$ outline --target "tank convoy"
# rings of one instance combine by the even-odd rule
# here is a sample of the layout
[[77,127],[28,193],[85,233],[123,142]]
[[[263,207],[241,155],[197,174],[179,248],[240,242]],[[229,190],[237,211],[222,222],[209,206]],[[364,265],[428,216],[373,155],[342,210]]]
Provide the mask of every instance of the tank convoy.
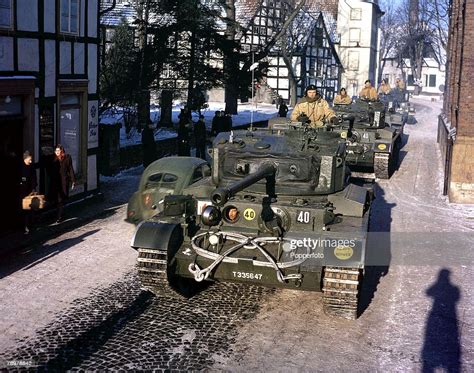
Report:
[[366,243],[373,192],[371,188],[348,183],[349,171],[346,165],[347,142],[340,133],[311,127],[301,122],[277,122],[264,129],[221,133],[213,141],[211,175],[185,188],[181,194],[165,196],[162,210],[137,226],[131,245],[138,253],[137,263],[138,275],[143,288],[160,295],[189,294],[195,285],[207,281],[236,281],[274,287],[322,292],[323,309],[327,314],[352,319],[357,317],[360,290],[365,268]]
[[347,153],[346,160],[355,177],[389,179],[397,166],[399,154],[402,142],[401,138],[406,120],[395,118],[393,113],[386,113],[384,102],[356,99],[351,105],[334,105],[333,109],[338,117],[340,125],[332,130],[341,134],[347,141]]

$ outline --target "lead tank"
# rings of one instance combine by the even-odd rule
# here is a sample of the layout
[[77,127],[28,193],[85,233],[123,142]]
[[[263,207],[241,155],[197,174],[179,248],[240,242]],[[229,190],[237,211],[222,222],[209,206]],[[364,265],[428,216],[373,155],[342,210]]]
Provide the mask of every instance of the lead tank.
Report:
[[396,122],[391,113],[386,113],[384,102],[356,99],[351,105],[334,105],[334,110],[341,124],[333,129],[347,138],[347,162],[355,177],[389,179],[398,164],[399,152],[401,147],[404,122]]
[[364,272],[367,234],[373,193],[371,189],[347,183],[349,172],[345,161],[346,145],[340,134],[319,129],[312,129],[298,122],[280,124],[255,131],[239,131],[219,134],[214,141],[212,151],[212,175],[185,189],[182,195],[171,195],[165,198],[163,211],[138,226],[132,240],[132,247],[138,251],[137,268],[142,287],[156,294],[192,294],[193,286],[204,281],[234,281],[281,288],[323,292],[323,309],[327,314],[352,319],[357,317],[359,295]]

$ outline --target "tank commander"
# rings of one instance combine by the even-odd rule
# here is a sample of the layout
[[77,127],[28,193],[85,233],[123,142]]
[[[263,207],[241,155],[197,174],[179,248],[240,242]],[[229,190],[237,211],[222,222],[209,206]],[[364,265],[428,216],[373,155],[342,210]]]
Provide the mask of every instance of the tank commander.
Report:
[[396,81],[396,88],[400,90],[405,90],[405,85],[404,81],[399,78],[397,78]]
[[385,95],[390,93],[391,92],[391,88],[389,84],[386,79],[383,79],[381,85],[380,85],[378,90],[378,94],[385,94]]
[[352,101],[351,97],[347,95],[347,92],[345,88],[341,88],[338,95],[337,94],[333,102],[336,105],[349,105],[353,102]]
[[378,95],[375,89],[371,84],[371,81],[366,79],[364,88],[360,91],[359,96],[359,97],[364,99],[373,100],[373,101],[378,99]]
[[304,115],[307,116],[310,126],[314,128],[320,127],[324,127],[324,122],[329,122],[333,125],[337,125],[338,120],[334,111],[329,106],[328,102],[321,97],[315,85],[310,85],[305,89],[305,94],[296,105],[292,112],[290,119],[293,121],[297,121],[299,117]]

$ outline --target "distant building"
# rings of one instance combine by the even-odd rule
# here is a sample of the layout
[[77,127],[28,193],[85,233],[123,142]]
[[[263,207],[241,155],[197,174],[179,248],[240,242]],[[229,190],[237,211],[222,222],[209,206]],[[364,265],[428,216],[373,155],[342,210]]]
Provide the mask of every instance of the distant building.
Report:
[[474,3],[470,1],[453,0],[451,9],[447,58],[447,71],[446,88],[444,97],[443,112],[439,117],[438,136],[438,141],[443,158],[444,170],[444,193],[448,195],[451,202],[459,203],[474,204],[474,102],[472,98],[472,84],[471,80],[474,75],[474,66],[472,62],[474,58]]
[[366,80],[370,78],[372,85],[376,86],[378,51],[378,36],[379,20],[383,13],[380,8],[377,0],[370,1],[352,0],[339,1],[337,20],[337,31],[340,36],[340,41],[337,47],[338,54],[343,66],[344,70],[341,77],[341,86],[346,87],[347,91],[350,96],[357,96],[363,87]]
[[[72,157],[77,179],[77,185],[73,193],[78,197],[96,191],[98,187],[97,159],[98,141],[97,115],[98,99],[98,22],[99,0],[1,0],[0,5],[0,142],[3,157],[8,153],[7,162],[17,162],[26,148],[32,153],[38,172],[41,191],[48,192],[49,178],[46,167],[46,161],[52,154],[55,143],[61,143]],[[12,182],[18,183],[13,175],[8,175]]]

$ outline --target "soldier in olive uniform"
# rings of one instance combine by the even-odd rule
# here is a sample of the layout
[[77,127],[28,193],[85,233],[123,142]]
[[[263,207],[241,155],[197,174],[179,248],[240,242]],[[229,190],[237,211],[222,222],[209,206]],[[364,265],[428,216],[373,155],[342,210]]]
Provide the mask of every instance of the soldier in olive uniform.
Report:
[[306,115],[309,119],[310,126],[314,128],[324,126],[324,122],[328,121],[335,125],[338,121],[334,111],[329,106],[326,100],[324,100],[318,92],[315,85],[310,85],[306,88],[304,97],[299,101],[293,110],[291,116],[291,121],[296,121],[302,115]]

